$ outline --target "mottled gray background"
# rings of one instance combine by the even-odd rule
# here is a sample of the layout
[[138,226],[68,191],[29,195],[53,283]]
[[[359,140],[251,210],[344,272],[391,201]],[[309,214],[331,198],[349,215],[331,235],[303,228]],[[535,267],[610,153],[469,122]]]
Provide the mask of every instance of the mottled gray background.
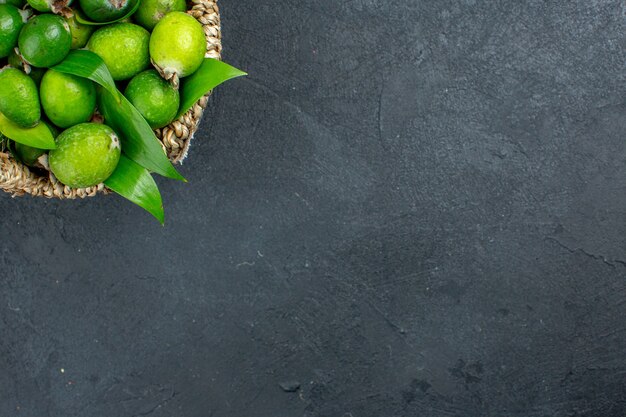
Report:
[[626,413],[626,93],[626,4],[616,0],[318,0],[221,0],[226,60],[250,72],[250,77],[219,87],[183,171],[190,184],[160,180],[168,215],[164,229],[139,209],[114,196],[74,203],[1,196],[0,361],[0,416],[49,417],[400,417],[415,416],[624,417]]

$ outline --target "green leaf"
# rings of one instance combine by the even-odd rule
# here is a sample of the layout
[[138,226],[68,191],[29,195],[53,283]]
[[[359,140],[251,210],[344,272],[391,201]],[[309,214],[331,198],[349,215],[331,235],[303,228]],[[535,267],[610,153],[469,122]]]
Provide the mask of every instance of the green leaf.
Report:
[[96,54],[90,51],[84,50],[72,50],[68,55],[61,63],[51,68],[57,71],[89,79],[102,86],[115,97],[118,97],[120,94],[110,73],[103,60]]
[[32,128],[24,128],[14,123],[1,113],[0,114],[0,132],[6,137],[22,144],[41,149],[56,149],[56,144],[54,138],[48,127],[42,122]]
[[99,108],[105,119],[105,123],[113,128],[121,137],[123,152],[131,159],[147,169],[166,177],[179,180],[186,181],[176,170],[169,160],[153,131],[140,113],[123,95],[119,95],[119,104],[108,91],[100,89],[99,100]]
[[162,200],[157,184],[147,170],[126,157],[122,155],[118,165],[112,176],[105,181],[105,185],[112,190],[130,201],[140,206],[151,214],[162,224],[164,224],[164,212]]
[[196,102],[214,88],[226,81],[234,78],[247,75],[248,74],[223,62],[215,59],[207,58],[196,72],[192,75],[182,80],[181,95],[181,104],[177,118],[181,116],[191,109]]
[[90,79],[105,89],[100,91],[100,110],[105,117],[105,123],[115,129],[122,139],[122,150],[129,158],[151,171],[167,177],[179,180],[185,180],[175,169],[163,151],[160,143],[149,125],[135,107],[118,91],[111,75],[103,60],[93,52],[82,50],[70,52],[63,62],[52,68],[58,71]]
[[128,18],[136,12],[140,5],[142,1],[137,1],[133,8],[126,14],[122,17],[108,22],[97,22],[89,21],[81,12],[74,8],[74,14],[77,22],[84,25],[97,26],[106,25],[118,22],[124,20]]

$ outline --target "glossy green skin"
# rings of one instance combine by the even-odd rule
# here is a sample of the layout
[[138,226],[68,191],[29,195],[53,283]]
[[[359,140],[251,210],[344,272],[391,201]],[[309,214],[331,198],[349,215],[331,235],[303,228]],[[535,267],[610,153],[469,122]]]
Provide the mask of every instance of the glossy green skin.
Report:
[[0,71],[0,105],[0,112],[4,114],[10,120],[22,127],[34,127],[39,121],[41,116],[40,103],[37,88],[34,81],[20,70],[8,67]]
[[108,178],[114,171],[120,159],[120,148],[119,139],[111,128],[103,124],[85,123],[74,126],[60,134],[57,139],[57,148],[49,152],[49,163],[51,171],[62,183],[73,188],[84,188],[100,184]]
[[20,34],[18,42],[19,50],[26,61],[33,66],[45,68],[50,67],[59,63],[66,57],[70,50],[72,40],[69,27],[66,21],[60,16],[49,14],[42,14],[34,17],[25,25]]
[[140,72],[146,69],[150,64],[149,53],[148,51],[150,39],[150,34],[143,27],[130,23],[117,23],[97,30],[91,37],[87,45],[87,49],[99,55],[105,62],[111,74],[116,81],[129,79]]
[[140,5],[133,17],[136,22],[151,32],[158,22],[167,14],[174,11],[185,12],[187,9],[186,0],[142,0]]
[[144,117],[153,129],[161,128],[172,122],[175,118],[179,109],[180,101],[179,91],[166,81],[154,70],[148,70],[137,75],[130,81],[125,91],[125,95],[128,99],[139,111]]
[[77,22],[76,18],[74,16],[65,19],[69,25],[72,38],[71,49],[79,49],[85,47],[89,39],[95,30],[95,27],[90,25],[84,25]]
[[0,0],[0,4],[7,4],[12,5],[18,8],[22,8],[26,3],[26,1],[24,0]]
[[40,88],[40,93],[41,101],[44,112],[49,119],[57,126],[64,129],[90,120],[95,110],[96,104],[96,89],[93,82],[85,78],[63,73],[51,69],[47,71],[42,80]]
[[17,45],[20,32],[25,24],[25,20],[17,7],[10,5],[2,4],[0,7],[0,58],[8,57],[13,50]]
[[87,17],[93,21],[98,22],[110,22],[123,17],[124,16],[129,13],[136,4],[138,0],[80,0],[80,4],[81,8]]
[[181,78],[192,74],[199,68],[203,61],[207,45],[205,36],[202,26],[194,17],[182,12],[171,12],[158,22],[152,33],[150,40],[150,55],[154,63],[167,72],[175,73]]

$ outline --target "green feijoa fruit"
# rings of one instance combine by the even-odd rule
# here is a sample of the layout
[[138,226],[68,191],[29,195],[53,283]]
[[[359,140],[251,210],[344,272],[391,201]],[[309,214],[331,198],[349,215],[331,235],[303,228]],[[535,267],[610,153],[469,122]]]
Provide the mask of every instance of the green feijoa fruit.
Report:
[[77,125],[66,130],[57,137],[57,148],[49,152],[49,163],[52,173],[64,184],[73,188],[84,188],[99,184],[106,180],[114,171],[119,161],[120,155],[120,145],[119,138],[111,128],[103,124],[86,123]]
[[64,129],[90,120],[95,110],[96,104],[96,89],[93,82],[85,78],[63,73],[50,69],[45,74],[41,82],[40,91],[41,102],[44,112],[51,122],[57,126]]
[[174,11],[185,12],[187,9],[186,0],[142,0],[137,12],[133,16],[134,20],[149,31],[152,31],[158,22],[167,14]]
[[202,25],[193,17],[183,12],[171,12],[161,19],[155,27],[150,38],[150,55],[154,64],[167,78],[172,75],[176,75],[180,78],[193,74],[203,62],[206,51],[206,40]]
[[81,8],[87,17],[96,22],[110,22],[121,18],[130,12],[139,0],[80,0],[80,4]]
[[0,4],[8,4],[14,6],[18,8],[22,8],[26,3],[26,1],[24,0],[0,0]]
[[125,91],[125,95],[128,99],[139,111],[153,129],[161,128],[172,122],[176,116],[178,111],[180,102],[179,91],[166,81],[154,70],[148,70],[135,76],[129,83]]
[[62,11],[72,3],[72,0],[27,0],[27,3],[35,10],[43,13],[47,13],[51,12],[55,13],[59,13]]
[[28,21],[20,33],[18,43],[19,49],[25,61],[33,66],[46,68],[58,64],[66,57],[70,50],[72,40],[69,27],[67,23],[62,17],[51,14],[43,14],[34,17]]
[[118,24],[109,25],[97,30],[91,37],[87,44],[87,48],[101,57],[104,61],[112,75],[114,80],[125,80],[131,78],[135,75],[144,70],[150,65],[149,50],[150,34],[143,27],[129,23],[116,23]]
[[0,70],[0,110],[8,119],[20,126],[26,128],[35,126],[39,122],[41,115],[39,95],[34,81],[20,70],[9,67]]
[[85,47],[89,39],[95,30],[95,27],[92,25],[86,25],[79,23],[74,16],[69,17],[65,17],[70,29],[72,40],[71,45],[71,49],[79,49]]
[[8,57],[17,45],[20,32],[25,24],[28,14],[24,11],[20,11],[16,6],[5,4],[0,4],[0,58]]

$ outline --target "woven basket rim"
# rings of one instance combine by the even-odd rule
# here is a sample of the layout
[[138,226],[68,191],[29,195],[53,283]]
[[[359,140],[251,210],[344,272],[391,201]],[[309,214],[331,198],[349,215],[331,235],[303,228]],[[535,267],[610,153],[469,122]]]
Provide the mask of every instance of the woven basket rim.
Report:
[[[14,196],[19,196],[27,194],[49,198],[70,199],[90,197],[100,194],[108,194],[109,190],[102,184],[93,187],[82,189],[73,189],[62,184],[50,173],[46,175],[39,175],[13,158],[8,152],[0,152],[0,188]],[[196,103],[191,110],[169,125],[161,129],[155,130],[155,134],[161,143],[169,158],[174,163],[181,163],[186,157],[193,137],[199,126],[209,95],[208,94]],[[216,0],[190,0],[191,8],[186,12],[196,18],[203,26],[207,42],[207,51],[205,57],[210,58],[221,59],[221,26],[219,10]]]

